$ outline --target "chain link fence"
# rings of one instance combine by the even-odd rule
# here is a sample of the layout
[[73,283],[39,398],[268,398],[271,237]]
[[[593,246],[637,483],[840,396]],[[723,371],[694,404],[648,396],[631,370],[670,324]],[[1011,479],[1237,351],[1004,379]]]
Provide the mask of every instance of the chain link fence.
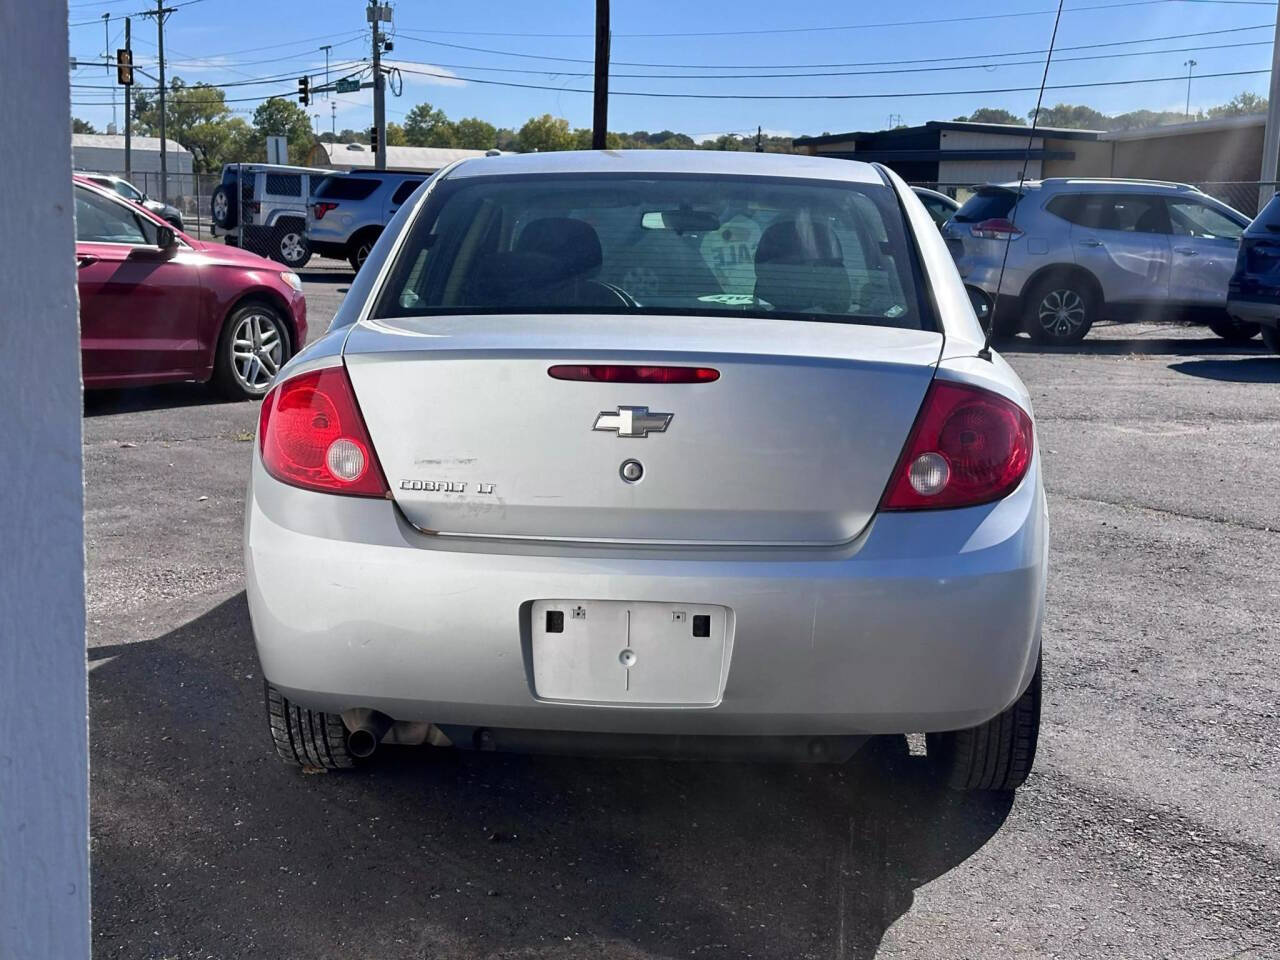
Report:
[[[178,210],[182,218],[184,231],[203,240],[211,237],[209,201],[212,189],[218,185],[219,174],[169,172],[165,177],[167,188],[167,203]],[[95,170],[126,179],[151,200],[159,201],[162,193],[160,172],[150,171],[133,171],[127,178],[123,170]]]

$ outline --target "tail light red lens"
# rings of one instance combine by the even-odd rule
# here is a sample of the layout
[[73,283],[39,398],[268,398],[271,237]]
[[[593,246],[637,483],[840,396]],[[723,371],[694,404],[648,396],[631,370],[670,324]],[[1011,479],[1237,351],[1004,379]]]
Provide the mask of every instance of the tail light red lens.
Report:
[[881,510],[910,510],[972,506],[994,501],[1008,495],[1018,486],[1028,469],[1034,447],[1033,425],[1027,413],[1015,403],[999,395],[977,387],[937,380],[931,384],[881,504]]
[[313,207],[314,217],[317,221],[323,219],[326,213],[336,208],[338,204],[334,202],[316,202]]
[[260,415],[259,440],[264,467],[275,479],[294,486],[321,492],[370,497],[385,497],[390,493],[344,368],[339,366],[301,374],[274,387],[264,400]]
[[1003,240],[1015,240],[1023,235],[1023,231],[1010,221],[1003,218],[992,218],[973,224],[970,229],[971,235],[976,238]]
[[717,369],[702,367],[648,366],[634,365],[557,365],[549,368],[548,374],[555,379],[573,381],[622,383],[707,383],[717,381],[720,375]]

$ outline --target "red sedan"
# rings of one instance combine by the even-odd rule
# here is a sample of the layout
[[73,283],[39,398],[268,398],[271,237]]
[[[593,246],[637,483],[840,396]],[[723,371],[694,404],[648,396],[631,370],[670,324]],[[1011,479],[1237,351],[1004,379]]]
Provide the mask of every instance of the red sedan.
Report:
[[121,387],[187,380],[211,381],[221,392],[236,399],[264,396],[277,370],[306,342],[305,300],[299,277],[279,264],[240,249],[201,241],[174,229],[163,220],[80,177],[74,177],[83,379],[86,387]]

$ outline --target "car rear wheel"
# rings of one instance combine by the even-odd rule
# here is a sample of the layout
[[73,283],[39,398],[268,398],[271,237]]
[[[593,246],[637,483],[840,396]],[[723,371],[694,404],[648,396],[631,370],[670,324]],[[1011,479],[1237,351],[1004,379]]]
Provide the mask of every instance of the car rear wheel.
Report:
[[236,183],[225,183],[215,188],[211,198],[211,217],[215,225],[224,229],[236,227],[238,208],[237,198],[238,192]]
[[306,709],[290,701],[268,683],[264,682],[264,690],[270,733],[277,756],[288,763],[307,770],[351,769],[358,762],[348,749],[345,726],[339,715]]
[[1027,689],[1012,706],[986,723],[971,729],[926,735],[927,753],[930,761],[952,789],[963,791],[1011,791],[1024,784],[1033,766],[1039,734],[1041,697],[1041,664],[1039,661],[1032,679]]
[[1261,335],[1264,343],[1271,352],[1276,354],[1280,354],[1280,329],[1275,327],[1261,326]]
[[225,324],[219,341],[213,380],[217,388],[230,399],[254,399],[265,395],[276,373],[290,357],[290,348],[287,328],[278,310],[266,303],[252,302],[235,310]]
[[1238,320],[1225,314],[1209,321],[1208,326],[1212,332],[1230,344],[1244,344],[1256,337],[1260,330],[1260,324]]
[[1036,342],[1053,345],[1068,345],[1078,343],[1085,337],[1094,322],[1098,307],[1097,298],[1088,284],[1076,277],[1049,277],[1036,283],[1025,299],[1024,326]]
[[290,224],[278,227],[278,239],[272,249],[272,258],[294,269],[301,269],[309,260],[311,256],[310,245],[301,225]]

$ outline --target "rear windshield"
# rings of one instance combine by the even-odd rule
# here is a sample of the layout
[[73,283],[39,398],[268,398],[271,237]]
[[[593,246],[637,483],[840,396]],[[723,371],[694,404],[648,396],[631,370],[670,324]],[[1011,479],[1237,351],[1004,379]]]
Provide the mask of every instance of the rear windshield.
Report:
[[729,314],[936,329],[919,296],[915,259],[895,196],[889,186],[748,177],[685,176],[544,175],[523,177],[481,177],[442,182],[414,223],[375,305],[374,317],[471,313],[552,312],[718,315]]
[[368,198],[381,185],[381,180],[374,178],[335,176],[328,176],[323,179],[315,190],[314,196],[318,198],[356,201]]
[[1015,204],[1017,194],[1013,191],[1002,188],[982,188],[971,196],[954,214],[952,218],[955,222],[974,223],[989,219],[1008,218]]

